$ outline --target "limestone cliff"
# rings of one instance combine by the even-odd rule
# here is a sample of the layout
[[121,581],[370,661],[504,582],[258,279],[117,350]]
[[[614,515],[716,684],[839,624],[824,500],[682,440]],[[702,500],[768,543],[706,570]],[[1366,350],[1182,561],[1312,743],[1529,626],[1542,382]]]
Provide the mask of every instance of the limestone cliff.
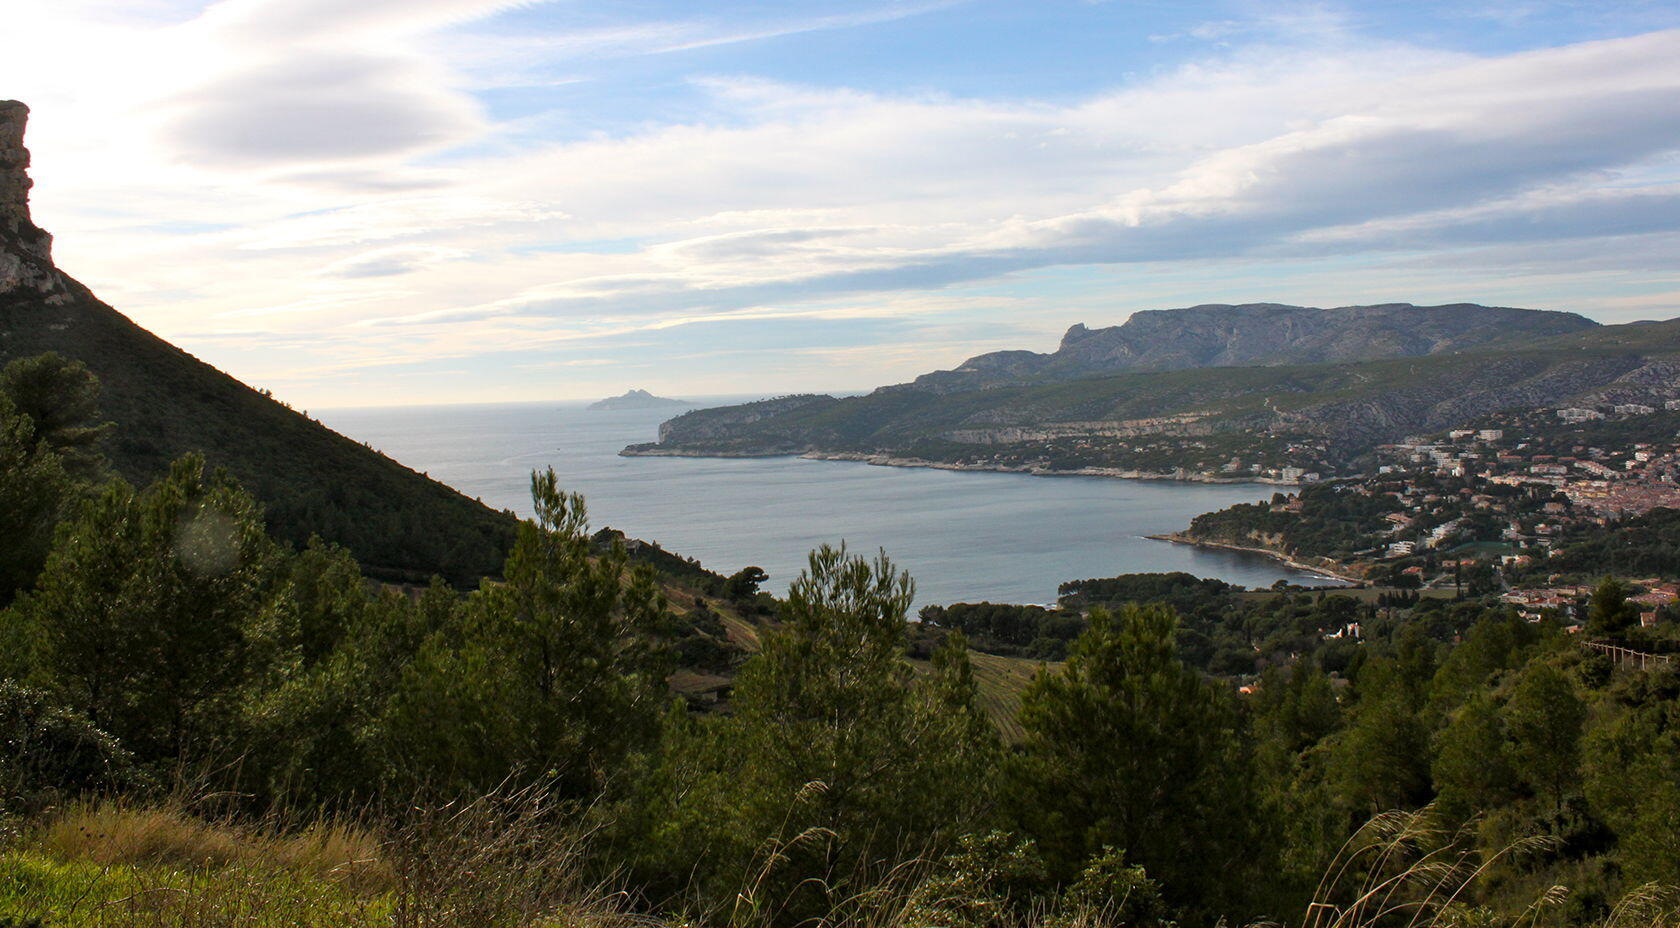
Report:
[[18,101],[0,101],[0,295],[25,288],[45,298],[49,303],[58,304],[70,299],[62,277],[51,262],[51,236],[33,223],[29,206],[29,193],[32,183],[27,171],[30,163],[29,153],[23,144],[28,108]]

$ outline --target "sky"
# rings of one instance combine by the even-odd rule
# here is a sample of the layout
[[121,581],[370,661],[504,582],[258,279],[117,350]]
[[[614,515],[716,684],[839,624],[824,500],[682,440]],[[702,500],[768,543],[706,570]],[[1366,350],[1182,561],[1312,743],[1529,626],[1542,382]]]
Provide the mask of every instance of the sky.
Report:
[[1680,0],[1303,3],[1244,0],[782,0],[775,2],[512,0],[56,0],[9,4],[0,45],[0,96],[29,103],[36,222],[54,234],[57,264],[160,337],[299,407],[587,399],[638,387],[677,396],[869,389],[1006,347],[1050,351],[1070,324],[1119,325],[1132,311],[1216,302],[1280,302],[1307,305],[1474,302],[1573,311],[1607,323],[1680,315]]

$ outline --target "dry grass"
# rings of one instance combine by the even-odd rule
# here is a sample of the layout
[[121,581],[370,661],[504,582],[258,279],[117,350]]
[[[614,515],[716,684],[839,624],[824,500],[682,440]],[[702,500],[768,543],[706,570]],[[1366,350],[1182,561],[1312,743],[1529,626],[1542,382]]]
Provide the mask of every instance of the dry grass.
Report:
[[1534,926],[1569,895],[1561,885],[1548,888],[1514,919],[1501,919],[1469,904],[1477,881],[1499,859],[1543,849],[1549,842],[1543,838],[1523,839],[1489,855],[1476,850],[1473,832],[1468,826],[1450,831],[1442,827],[1432,808],[1416,812],[1397,811],[1381,814],[1367,822],[1342,848],[1327,869],[1302,920],[1303,928],[1369,928],[1392,925],[1408,928],[1457,928],[1476,925]]
[[[586,861],[588,838],[540,790],[500,791],[474,801],[413,806],[402,823],[379,829],[335,823],[288,831],[194,818],[179,805],[142,808],[107,802],[73,807],[24,836],[0,856],[0,925],[29,925],[34,917],[55,928],[211,928],[215,926],[349,928],[688,928],[695,925],[772,928],[786,920],[776,874],[798,848],[833,839],[819,828],[770,840],[732,905],[688,918],[634,913],[626,895],[594,877]],[[1479,875],[1504,855],[1532,849],[1528,841],[1493,855],[1479,855],[1467,832],[1442,830],[1428,811],[1379,815],[1347,843],[1331,863],[1299,928],[1533,928],[1548,924],[1568,891],[1553,886],[1517,916],[1498,916],[1469,902]],[[916,860],[873,873],[838,874],[820,886],[827,911],[802,923],[803,928],[930,928],[961,924],[982,928],[1106,928],[1115,922],[1102,908],[975,916],[974,900],[942,898],[951,886],[934,881],[927,861]],[[1650,885],[1630,892],[1599,928],[1680,928],[1680,894]]]
[[394,832],[388,846],[396,877],[391,925],[395,928],[441,928],[460,925],[513,928],[526,925],[606,926],[626,924],[634,920],[627,908],[628,896],[591,877],[584,855],[588,835],[578,831],[540,789],[501,791],[470,801],[415,807],[408,822]]
[[288,834],[276,828],[243,826],[197,818],[177,804],[139,808],[118,802],[105,801],[74,806],[50,821],[34,838],[34,846],[56,860],[91,863],[104,867],[155,867],[189,872],[230,868],[283,871],[311,879],[344,883],[359,892],[377,893],[395,886],[395,875],[382,850],[380,839],[371,830],[340,822],[321,822]]

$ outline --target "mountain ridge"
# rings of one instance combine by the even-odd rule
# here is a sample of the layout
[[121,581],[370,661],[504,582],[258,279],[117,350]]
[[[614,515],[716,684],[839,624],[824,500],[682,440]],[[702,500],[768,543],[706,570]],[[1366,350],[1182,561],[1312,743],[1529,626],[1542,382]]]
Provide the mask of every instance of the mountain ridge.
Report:
[[1213,304],[1135,312],[1121,325],[1092,328],[1078,322],[1068,329],[1054,353],[1008,350],[974,356],[951,370],[919,375],[908,388],[941,390],[1028,379],[1064,379],[1110,373],[1217,367],[1272,366],[1305,363],[1355,361],[1419,356],[1478,349],[1595,328],[1600,324],[1574,313],[1459,303],[1429,306],[1395,303],[1318,308],[1275,303]]
[[1040,472],[1231,479],[1285,466],[1342,470],[1380,443],[1448,427],[1506,408],[1680,399],[1680,319],[1642,325],[1578,327],[1564,334],[1469,350],[1363,361],[1130,371],[1083,377],[998,378],[931,389],[902,384],[857,397],[810,395],[689,412],[661,425],[658,442],[627,447],[625,454],[846,456],[886,463]]

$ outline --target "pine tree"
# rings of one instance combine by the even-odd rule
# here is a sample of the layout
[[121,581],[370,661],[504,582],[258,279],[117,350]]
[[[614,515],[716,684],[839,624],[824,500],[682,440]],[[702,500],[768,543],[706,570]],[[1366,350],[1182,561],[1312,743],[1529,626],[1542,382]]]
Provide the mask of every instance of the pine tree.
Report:
[[253,663],[267,625],[264,613],[275,587],[278,550],[264,533],[260,509],[224,472],[206,473],[203,459],[188,455],[175,463],[166,477],[139,494],[119,480],[86,504],[58,536],[35,591],[19,602],[18,613],[37,630],[43,645],[42,670],[66,701],[119,739],[143,761],[173,761],[185,756],[190,746],[207,750],[225,730],[239,688],[257,669]]
[[1112,847],[1161,883],[1168,899],[1187,913],[1222,914],[1242,890],[1243,874],[1260,863],[1252,845],[1251,765],[1237,738],[1237,715],[1229,695],[1178,660],[1173,643],[1177,616],[1168,606],[1125,606],[1116,617],[1096,608],[1061,672],[1041,671],[1025,693],[1020,717],[1026,735],[1010,780],[1022,826],[1039,840],[1054,873],[1070,880],[1091,859]]

